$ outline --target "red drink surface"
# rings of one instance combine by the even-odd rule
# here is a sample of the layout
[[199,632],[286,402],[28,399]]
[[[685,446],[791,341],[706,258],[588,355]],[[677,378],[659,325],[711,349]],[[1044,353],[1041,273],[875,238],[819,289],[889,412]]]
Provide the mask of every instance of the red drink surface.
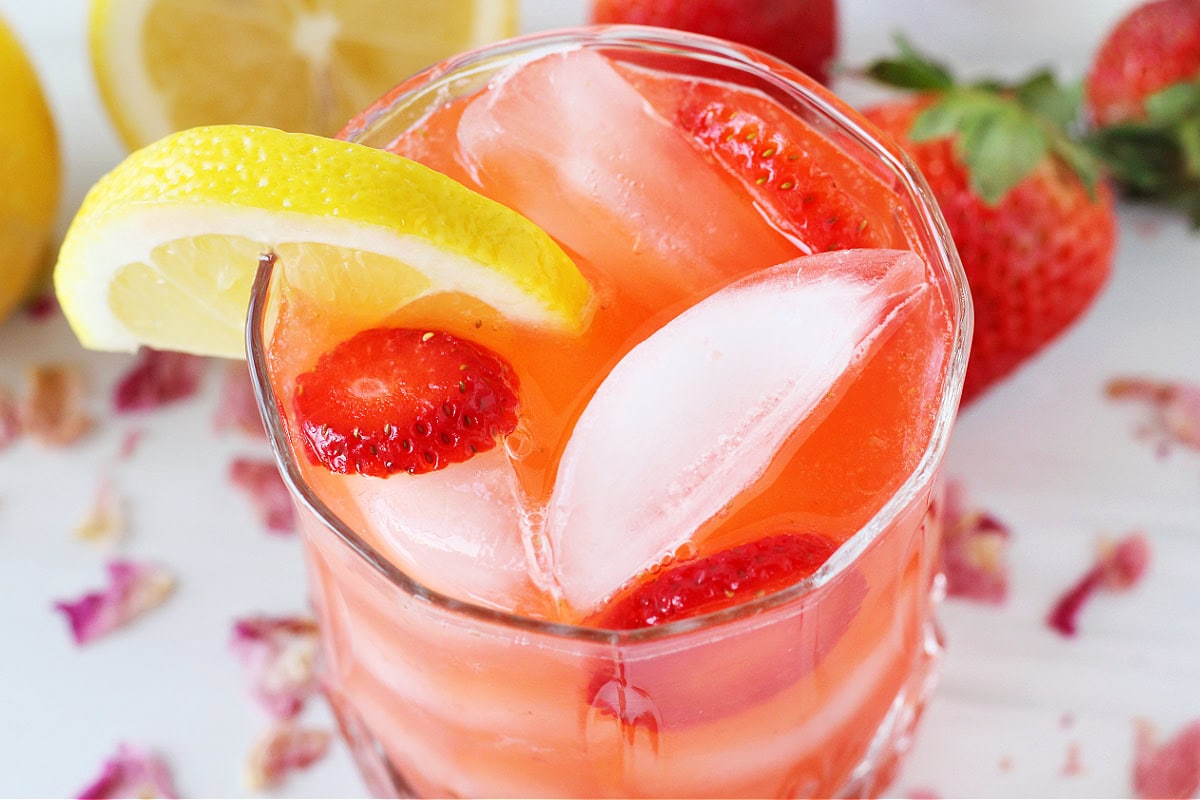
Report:
[[[413,158],[526,215],[558,240],[596,291],[595,315],[580,337],[521,328],[466,295],[436,294],[400,310],[386,324],[443,330],[485,346],[505,359],[521,380],[521,424],[505,448],[478,456],[453,475],[476,488],[467,499],[445,475],[433,489],[447,497],[443,529],[449,540],[511,514],[499,527],[516,556],[489,550],[452,575],[432,570],[379,517],[414,507],[407,486],[387,506],[367,499],[379,480],[332,475],[298,455],[305,480],[332,511],[402,570],[439,592],[530,618],[582,624],[674,561],[702,558],[785,531],[812,532],[840,545],[864,527],[919,467],[937,420],[954,333],[946,290],[921,262],[869,255],[803,261],[831,271],[777,286],[802,298],[811,287],[873,303],[867,331],[799,418],[729,499],[678,543],[603,592],[571,592],[566,537],[542,529],[554,526],[564,462],[575,458],[570,442],[606,387],[674,330],[696,331],[712,308],[740,309],[727,296],[772,307],[760,276],[839,237],[859,246],[921,252],[920,238],[889,180],[857,155],[854,142],[808,124],[758,91],[705,79],[683,77],[580,50],[535,61],[475,92],[436,107],[388,149]],[[920,697],[932,652],[926,638],[937,535],[928,523],[926,486],[854,563],[821,587],[757,617],[660,641],[563,641],[539,632],[515,634],[411,600],[332,541],[317,518],[304,514],[316,605],[325,631],[334,703],[378,742],[412,789],[422,793],[489,795],[591,794],[764,795],[840,792],[873,738],[902,733]],[[270,345],[273,383],[286,408],[295,377],[362,323],[290,292],[282,301]],[[692,377],[664,368],[661,390],[643,398],[649,436],[628,443],[613,471],[634,470],[689,433],[650,424],[703,414],[706,400],[683,392]],[[745,158],[695,122],[709,106],[774,144]],[[508,509],[479,502],[510,469],[525,507]],[[766,340],[732,345],[730,351],[797,359],[794,342]],[[634,549],[640,526],[635,519],[607,530],[612,550]],[[763,177],[765,161],[781,147],[797,165]],[[798,182],[805,195],[772,195]],[[426,479],[399,474],[383,482]],[[879,791],[870,781],[851,791]]]

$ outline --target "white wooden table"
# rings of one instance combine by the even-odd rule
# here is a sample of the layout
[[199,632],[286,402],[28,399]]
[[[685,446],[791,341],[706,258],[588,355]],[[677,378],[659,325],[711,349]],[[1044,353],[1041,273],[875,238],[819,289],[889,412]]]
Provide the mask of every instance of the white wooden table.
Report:
[[[1200,382],[1200,240],[1178,219],[1126,207],[1114,281],[1086,319],[1021,373],[962,414],[952,445],[947,471],[965,482],[972,499],[1012,527],[1012,589],[1002,608],[949,602],[942,613],[949,644],[941,687],[893,793],[953,796],[1128,796],[1135,721],[1142,718],[1166,736],[1200,715],[1200,455],[1180,449],[1164,458],[1134,435],[1141,409],[1105,400],[1101,389],[1112,376],[1135,375]],[[265,442],[212,429],[220,374],[209,373],[200,397],[142,417],[114,418],[108,410],[108,394],[131,358],[83,352],[59,317],[37,322],[20,315],[0,327],[0,383],[16,388],[26,364],[53,359],[79,363],[89,373],[99,427],[86,442],[65,451],[46,450],[24,442],[0,454],[0,642],[0,795],[70,795],[88,783],[121,740],[152,748],[169,759],[180,792],[193,796],[242,796],[241,764],[267,720],[250,701],[227,643],[231,620],[244,614],[301,612],[305,606],[299,542],[265,534],[247,502],[229,488],[227,467],[234,454],[267,455]],[[1047,62],[1068,77],[1078,77],[1102,32],[1132,2],[1121,0],[843,0],[844,56],[856,65],[890,50],[891,34],[900,29],[968,74],[1015,74]],[[31,49],[57,118],[67,170],[61,231],[91,183],[123,156],[99,103],[86,56],[84,0],[0,0],[0,11]],[[73,645],[51,603],[101,585],[106,554],[73,538],[102,474],[109,474],[127,500],[131,531],[117,553],[171,565],[180,585],[167,605],[123,631],[82,650]],[[1065,640],[1042,623],[1050,604],[1089,564],[1099,537],[1144,530],[1155,551],[1144,582],[1130,594],[1100,596],[1085,610],[1078,638]],[[364,791],[343,746],[337,745],[329,757],[279,790],[280,796],[346,796]],[[526,0],[523,27],[530,30],[582,22],[583,0]],[[135,457],[112,466],[126,433],[145,430]],[[325,709],[315,703],[304,719],[328,725]]]

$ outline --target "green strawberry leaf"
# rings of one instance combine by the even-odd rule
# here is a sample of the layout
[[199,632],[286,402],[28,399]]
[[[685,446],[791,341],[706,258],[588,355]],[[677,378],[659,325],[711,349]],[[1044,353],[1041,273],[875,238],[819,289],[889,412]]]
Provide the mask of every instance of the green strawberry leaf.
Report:
[[1086,141],[1086,145],[1104,165],[1118,182],[1135,194],[1150,195],[1160,192],[1173,181],[1179,170],[1179,152],[1169,130],[1132,123],[1125,123],[1095,130]]
[[1049,138],[1044,129],[1031,114],[1009,98],[975,88],[947,91],[917,117],[909,134],[914,142],[953,136],[957,153],[967,168],[972,188],[985,203],[995,205],[1014,186],[1031,173],[1046,155],[1049,149]]
[[1090,197],[1094,199],[1096,187],[1099,185],[1103,171],[1103,166],[1100,160],[1092,150],[1084,144],[1064,135],[1057,135],[1050,138],[1050,150],[1070,167],[1080,179],[1084,185]]
[[1149,96],[1145,101],[1145,108],[1150,123],[1165,124],[1182,123],[1191,118],[1200,117],[1200,79],[1187,82],[1176,83]]
[[953,76],[946,67],[925,57],[909,44],[903,36],[897,35],[895,40],[900,53],[899,58],[878,60],[867,67],[866,74],[873,79],[885,85],[896,88],[923,91],[938,91],[953,88],[955,84]]
[[1177,140],[1179,144],[1185,169],[1188,176],[1194,179],[1200,179],[1200,114],[1180,123],[1176,128]]
[[1017,102],[1024,108],[1053,124],[1065,132],[1078,120],[1083,96],[1082,82],[1068,87],[1061,86],[1050,71],[1042,69],[1016,86],[1014,92]]
[[994,205],[1000,201],[1009,190],[1033,171],[1046,155],[1047,149],[1046,137],[1038,127],[1029,125],[1020,113],[1002,113],[991,116],[962,139],[964,160],[970,172],[972,187],[986,203]]
[[1099,180],[1100,162],[1089,149],[1072,138],[1072,131],[1078,124],[1083,94],[1082,84],[1061,86],[1050,71],[1044,69],[1013,85],[984,79],[967,86],[956,85],[949,69],[915,50],[904,38],[897,37],[898,57],[877,62],[867,69],[867,75],[889,86],[938,94],[938,99],[918,116],[909,134],[913,142],[952,137],[956,151],[969,172],[972,188],[984,202],[995,205],[1015,185],[1028,176],[1049,153],[1059,158],[1079,176],[1091,194]]

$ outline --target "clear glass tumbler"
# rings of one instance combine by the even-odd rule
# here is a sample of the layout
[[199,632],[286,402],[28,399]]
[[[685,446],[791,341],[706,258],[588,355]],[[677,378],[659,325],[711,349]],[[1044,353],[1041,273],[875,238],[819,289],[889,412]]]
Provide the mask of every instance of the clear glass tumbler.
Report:
[[882,141],[856,112],[798,72],[760,53],[703,37],[645,28],[611,27],[554,32],[506,42],[449,60],[403,83],[349,126],[343,136],[372,146],[388,147],[437,105],[480,90],[499,69],[549,53],[580,47],[673,75],[713,77],[762,90],[859,168],[887,184],[905,244],[925,259],[952,315],[948,358],[940,364],[941,388],[930,399],[931,435],[900,487],[817,573],[787,589],[716,613],[639,630],[605,630],[519,616],[452,597],[418,583],[363,533],[361,521],[339,517],[306,478],[286,425],[267,353],[277,309],[278,266],[266,258],[254,287],[248,333],[251,367],[279,465],[294,495],[308,563],[311,597],[322,633],[324,688],[371,790],[381,795],[460,796],[871,796],[886,788],[932,686],[941,649],[933,617],[940,583],[936,477],[958,405],[971,331],[970,296],[950,238],[925,183],[895,145]]

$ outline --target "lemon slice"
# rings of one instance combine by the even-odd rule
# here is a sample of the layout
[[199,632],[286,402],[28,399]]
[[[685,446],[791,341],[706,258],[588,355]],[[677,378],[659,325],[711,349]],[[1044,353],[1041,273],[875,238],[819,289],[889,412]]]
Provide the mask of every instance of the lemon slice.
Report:
[[125,143],[132,149],[192,126],[229,123],[254,124],[331,136],[356,113],[407,76],[452,54],[513,35],[516,28],[516,0],[357,0],[292,2],[277,0],[92,0],[89,32],[93,67],[105,106]]
[[416,300],[443,292],[468,295],[514,323],[570,333],[584,328],[592,290],[571,260],[545,232],[517,213],[420,164],[385,151],[322,137],[249,126],[216,126],[179,132],[134,153],[92,187],[65,236],[54,275],[59,302],[82,344],[92,349],[131,350],[140,345],[225,357],[244,357],[244,326],[250,288],[262,253],[277,253],[291,286],[336,306],[338,313],[380,318]]
[[37,76],[19,42],[8,28],[0,21],[0,95],[3,99],[3,110],[0,114],[0,174],[3,188],[0,192],[0,318],[4,317],[28,294],[48,265],[47,252],[57,208],[60,186],[60,162],[54,125]]

